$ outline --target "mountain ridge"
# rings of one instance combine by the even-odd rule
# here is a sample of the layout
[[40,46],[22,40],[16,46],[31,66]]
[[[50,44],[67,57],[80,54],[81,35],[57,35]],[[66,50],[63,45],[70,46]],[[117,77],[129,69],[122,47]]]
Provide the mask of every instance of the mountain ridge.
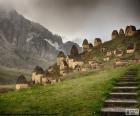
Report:
[[[14,9],[6,9],[1,7],[0,10],[0,36],[1,48],[0,46],[1,51],[0,53],[2,57],[1,56],[0,63],[1,65],[14,67],[18,66],[22,67],[22,65],[27,65],[26,68],[29,65],[34,65],[41,64],[40,61],[37,61],[38,59],[45,61],[43,60],[45,60],[49,63],[55,61],[55,59],[59,51],[62,51],[66,53],[67,54],[69,54],[70,51],[69,50],[72,46],[74,44],[75,44],[79,47],[79,45],[75,43],[71,42],[73,44],[69,44],[69,48],[68,50],[63,47],[64,45],[65,47],[65,43],[63,43],[62,37],[56,34],[54,34],[50,31],[38,23],[31,21],[25,18],[21,15]],[[36,61],[39,63],[34,64]],[[9,63],[7,65],[7,59]],[[47,65],[44,62],[45,66]],[[10,55],[5,55],[8,54]],[[18,64],[20,65],[15,65]]]

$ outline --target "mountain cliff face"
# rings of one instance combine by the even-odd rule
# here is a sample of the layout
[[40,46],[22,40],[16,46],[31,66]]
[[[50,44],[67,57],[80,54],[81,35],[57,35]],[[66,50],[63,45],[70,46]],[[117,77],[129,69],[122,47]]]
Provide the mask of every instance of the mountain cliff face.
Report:
[[[72,45],[76,43],[70,44],[68,45],[66,49],[65,50],[65,45],[62,40],[61,36],[53,34],[53,33],[39,24],[26,19],[21,15],[16,12],[16,10],[10,9],[10,10],[2,8],[0,8],[0,54],[1,56],[0,61],[0,65],[9,66],[18,66],[22,67],[24,65],[28,66],[29,65],[34,65],[41,64],[40,60],[41,61],[43,61],[42,64],[44,64],[43,62],[49,61],[50,64],[50,59],[54,61],[57,55],[57,54],[60,50],[66,52],[64,53],[69,54],[69,50],[72,46]],[[45,65],[46,66],[47,62]]]

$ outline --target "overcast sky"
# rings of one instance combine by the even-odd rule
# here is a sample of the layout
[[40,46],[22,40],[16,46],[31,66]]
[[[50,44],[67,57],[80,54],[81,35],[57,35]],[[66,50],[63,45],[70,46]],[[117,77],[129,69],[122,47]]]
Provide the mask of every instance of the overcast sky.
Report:
[[140,0],[0,0],[0,4],[5,4],[10,6],[8,7],[14,7],[20,13],[30,20],[37,22],[44,26],[48,29],[54,33],[61,35],[63,37],[63,41],[66,41],[71,40],[80,43],[82,42],[84,38],[86,38],[90,41],[93,42],[94,38],[98,37],[103,39],[103,41],[110,40],[111,38],[111,34],[112,30],[117,29],[119,30],[122,27],[124,30],[126,26],[131,24],[134,25],[138,28],[140,28]]

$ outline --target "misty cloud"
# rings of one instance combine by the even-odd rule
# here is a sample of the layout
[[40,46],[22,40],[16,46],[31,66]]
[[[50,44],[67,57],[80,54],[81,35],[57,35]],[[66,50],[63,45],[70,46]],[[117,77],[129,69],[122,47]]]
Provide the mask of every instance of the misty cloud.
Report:
[[79,43],[81,43],[84,38],[90,39],[92,42],[95,37],[99,37],[104,39],[105,40],[109,40],[113,29],[125,28],[126,25],[131,25],[129,24],[136,25],[139,29],[140,27],[140,13],[139,15],[140,7],[140,1],[138,0],[21,0],[11,0],[10,2],[7,0],[0,0],[0,4],[4,5],[4,3],[8,7],[13,7],[17,9],[17,11],[24,15],[25,17],[37,22],[41,24],[47,28],[54,33],[60,34],[64,39],[65,41],[69,40],[73,40]]

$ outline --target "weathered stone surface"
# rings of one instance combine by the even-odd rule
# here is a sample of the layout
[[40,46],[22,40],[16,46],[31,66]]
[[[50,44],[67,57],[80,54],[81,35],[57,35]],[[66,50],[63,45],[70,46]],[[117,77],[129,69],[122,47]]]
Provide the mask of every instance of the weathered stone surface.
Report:
[[131,37],[135,35],[136,33],[136,27],[131,25],[129,26],[127,26],[125,32],[125,36],[127,37]]
[[83,45],[88,45],[89,44],[87,39],[85,39],[84,38]]
[[[139,85],[134,85],[137,83],[132,81],[136,80],[135,79],[135,74],[133,74],[133,77],[128,77],[131,78],[131,82],[130,82],[125,78],[123,77],[118,80],[120,81],[116,83],[116,86],[115,86],[110,94],[108,99],[106,100],[105,101],[104,106],[101,110],[101,115],[104,116],[122,116],[126,115],[125,112],[126,114],[126,109],[136,109],[136,107],[138,104],[138,102],[136,98],[137,98],[138,93],[137,91],[138,87],[137,86]],[[126,74],[129,75],[129,73]]]
[[123,60],[119,60],[115,62],[115,66],[117,67],[121,66],[119,67],[127,65],[129,63],[127,61]]
[[104,57],[103,60],[107,62],[110,61],[110,57]]
[[61,62],[60,67],[60,73],[63,77],[64,76],[68,73],[68,69],[69,67],[66,61],[65,60]]
[[99,50],[103,53],[107,51],[107,49],[106,48],[102,48]]
[[63,53],[65,52],[60,51],[57,57],[57,65],[60,65],[62,61],[64,61],[66,58],[65,54]]
[[25,77],[23,76],[25,75],[20,75],[17,80],[16,87],[17,90],[25,88],[28,88],[28,83]]
[[33,71],[34,72],[37,74],[43,74],[44,72],[44,71],[40,66],[36,66]]
[[106,55],[108,56],[112,56],[112,51],[107,51]]
[[112,39],[116,39],[120,36],[119,35],[117,30],[113,30],[112,35]]
[[42,83],[42,79],[44,74],[44,70],[39,66],[36,66],[33,71],[32,76],[32,82],[35,84],[41,84]]
[[64,53],[64,52],[61,51],[59,52],[57,57],[66,57]]
[[88,51],[89,47],[89,44],[87,39],[84,39],[82,46],[83,46],[83,52]]
[[135,52],[136,46],[136,45],[132,43],[133,44],[129,44],[127,47],[127,49],[126,53],[131,54]]
[[78,49],[74,44],[71,49],[70,54],[72,57],[75,57],[79,55],[79,53]]
[[119,37],[125,37],[124,31],[125,30],[121,29],[119,31]]
[[89,45],[90,50],[91,49],[93,48],[93,44],[91,42]]
[[119,57],[123,56],[124,52],[122,49],[118,49],[114,50],[114,55],[118,57]]
[[94,46],[98,46],[102,44],[102,40],[99,38],[95,38],[94,42]]
[[81,66],[85,63],[80,59],[82,58],[78,57],[73,58],[69,56],[67,56],[66,60],[70,68],[73,69],[78,65],[78,66],[83,67]]

